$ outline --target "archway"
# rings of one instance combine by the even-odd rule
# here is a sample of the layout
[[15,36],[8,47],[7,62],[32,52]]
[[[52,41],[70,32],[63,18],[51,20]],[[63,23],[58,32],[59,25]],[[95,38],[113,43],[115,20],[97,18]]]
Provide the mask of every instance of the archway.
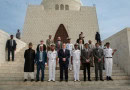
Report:
[[68,34],[63,24],[60,24],[60,25],[56,33],[54,39],[55,44],[56,42],[58,37],[61,37],[61,41],[64,43],[67,43],[67,40]]

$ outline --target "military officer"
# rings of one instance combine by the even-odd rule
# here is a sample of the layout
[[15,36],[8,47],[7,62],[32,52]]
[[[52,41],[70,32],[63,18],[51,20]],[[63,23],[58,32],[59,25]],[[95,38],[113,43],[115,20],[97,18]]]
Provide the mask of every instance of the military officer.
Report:
[[52,38],[52,35],[49,35],[49,39],[46,40],[47,50],[48,52],[50,50],[51,44],[55,43],[54,42]]
[[88,81],[91,81],[90,77],[91,79],[90,74],[90,65],[91,61],[90,57],[92,56],[92,53],[90,49],[89,48],[89,44],[87,43],[86,42],[85,47],[81,52],[81,58],[83,59],[81,59],[83,67],[84,71],[83,69],[84,77],[84,81],[86,81],[86,71],[87,69],[88,77]]
[[103,49],[100,48],[98,43],[95,44],[96,47],[93,51],[94,60],[95,66],[95,80],[98,81],[98,70],[100,75],[100,80],[103,81],[104,81],[103,78],[103,60],[104,54],[103,53]]
[[81,52],[78,48],[78,43],[76,43],[75,46],[75,50],[72,51],[72,60],[74,72],[74,81],[80,81],[79,77],[80,67],[80,60]]
[[49,67],[49,78],[48,82],[52,81],[55,82],[55,73],[57,61],[57,51],[55,51],[55,45],[53,44],[51,44],[51,48],[50,52],[49,50],[47,54]]
[[115,48],[114,50],[110,48],[110,43],[108,41],[106,44],[106,48],[104,50],[105,64],[106,75],[107,77],[106,78],[109,82],[109,80],[113,80],[111,76],[112,76],[112,70],[113,62],[113,58],[112,58],[114,54],[117,50]]
[[67,48],[70,52],[69,65],[69,69],[71,72],[72,68],[71,59],[72,51],[74,48],[74,46],[71,42],[71,38],[67,38],[68,42],[66,45],[66,50]]

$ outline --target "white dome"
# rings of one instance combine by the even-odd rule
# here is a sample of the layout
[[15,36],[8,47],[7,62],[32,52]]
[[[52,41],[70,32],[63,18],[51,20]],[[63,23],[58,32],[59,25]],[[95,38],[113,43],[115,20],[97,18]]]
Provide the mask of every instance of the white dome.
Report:
[[79,0],[73,0],[79,2],[81,1]]
[[56,5],[59,5],[60,8],[60,5],[64,5],[65,8],[66,5],[69,6],[69,10],[79,10],[81,5],[81,4],[80,0],[43,0],[41,4],[44,6],[44,9],[55,10]]

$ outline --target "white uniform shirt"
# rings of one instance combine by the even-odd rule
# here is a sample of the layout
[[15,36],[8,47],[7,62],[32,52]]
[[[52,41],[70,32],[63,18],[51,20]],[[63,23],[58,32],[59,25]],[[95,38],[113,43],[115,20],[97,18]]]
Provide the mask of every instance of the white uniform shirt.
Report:
[[49,61],[54,62],[52,61],[56,61],[57,56],[57,52],[55,51],[51,52],[53,51],[48,51],[47,56],[49,59]]
[[74,49],[74,45],[73,44],[67,43],[66,45],[66,49],[67,49],[71,51]]
[[79,50],[73,50],[72,52],[73,62],[77,63],[81,63],[80,62],[81,51]]
[[66,44],[66,49],[70,50],[70,54],[72,55],[72,50],[74,49],[74,45],[69,43]]
[[100,49],[104,49],[104,46],[100,45],[102,46],[99,46]]
[[105,50],[104,48],[104,53],[105,57],[112,57],[113,50],[110,48],[106,48]]
[[93,44],[89,44],[89,49],[94,49],[95,47]]

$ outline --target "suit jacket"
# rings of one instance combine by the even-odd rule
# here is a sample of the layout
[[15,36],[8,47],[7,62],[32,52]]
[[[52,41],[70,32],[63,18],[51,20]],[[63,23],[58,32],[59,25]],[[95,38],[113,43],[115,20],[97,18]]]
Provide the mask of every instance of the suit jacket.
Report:
[[[80,39],[81,38],[77,39],[77,41],[75,42],[79,43]],[[84,44],[84,39],[82,39],[82,43]]]
[[101,40],[100,35],[101,34],[96,34],[95,36],[95,40]]
[[[42,63],[45,67],[45,63],[47,63],[47,55],[46,51],[43,51]],[[40,58],[40,52],[39,50],[36,54],[35,62],[38,66],[40,62],[40,60],[39,62]]]
[[13,45],[12,47],[10,41],[12,39],[9,39],[9,41],[8,39],[6,43],[6,47],[8,50],[12,50],[10,49],[15,50],[16,48],[16,46],[17,44],[15,40],[13,40]]
[[58,42],[56,42],[56,50],[58,50],[62,49],[62,41],[59,47]]
[[98,59],[101,59],[101,62],[103,62],[104,52],[103,54],[103,49],[99,48],[97,49],[96,47],[93,51],[94,61],[96,63],[98,63]]
[[81,44],[82,48],[81,50],[80,45],[79,43],[78,47],[81,52],[84,48],[84,44]]
[[[64,53],[63,49],[60,49],[58,53],[59,61],[60,64],[67,64],[68,66],[69,63],[70,53],[69,49],[68,51],[66,48]],[[66,61],[64,63],[63,58],[66,58]]]
[[[43,44],[43,51],[46,51],[46,46],[47,45]],[[37,52],[41,50],[39,48],[40,44],[38,45],[36,51],[37,49]]]
[[91,64],[91,60],[90,57],[92,56],[92,52],[89,48],[88,51],[85,49],[84,48],[81,52],[81,62],[83,63],[87,63],[86,61],[88,58]]

